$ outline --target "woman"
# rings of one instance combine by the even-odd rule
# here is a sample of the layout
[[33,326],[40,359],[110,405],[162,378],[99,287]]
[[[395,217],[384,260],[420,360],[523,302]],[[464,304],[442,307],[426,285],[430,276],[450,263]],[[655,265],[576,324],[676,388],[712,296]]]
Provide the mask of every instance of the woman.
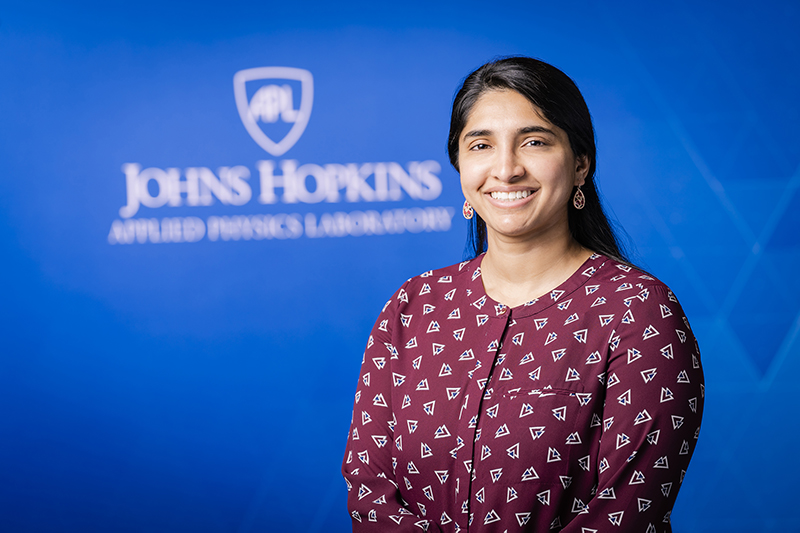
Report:
[[696,442],[703,408],[703,377],[697,345],[677,299],[663,283],[629,265],[600,206],[594,182],[595,158],[594,134],[588,109],[576,85],[558,69],[532,58],[513,57],[486,64],[468,76],[454,101],[448,147],[451,162],[459,172],[465,197],[464,216],[474,222],[471,238],[476,258],[408,280],[384,307],[368,340],[355,399],[353,420],[343,465],[354,531],[552,531],[574,532],[611,531],[670,532],[670,513]]

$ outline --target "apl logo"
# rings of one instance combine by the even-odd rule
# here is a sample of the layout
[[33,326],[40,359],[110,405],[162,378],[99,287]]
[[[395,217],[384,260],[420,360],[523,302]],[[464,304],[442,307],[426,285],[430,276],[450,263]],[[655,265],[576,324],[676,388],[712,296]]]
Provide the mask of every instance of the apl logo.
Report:
[[[297,142],[304,131],[309,120],[313,101],[313,79],[310,72],[302,69],[286,67],[262,67],[239,71],[234,76],[234,93],[238,112],[245,127],[251,136],[262,148],[275,157],[283,155]],[[295,97],[294,88],[299,87],[300,95],[299,109],[295,109]],[[282,122],[284,126],[290,125],[288,132],[280,128]],[[269,137],[269,132],[273,137],[283,135],[280,139],[274,140]],[[248,97],[249,93],[254,85],[259,87]]]
[[[235,207],[252,204],[254,200],[267,206],[277,204],[298,205],[376,202],[395,202],[407,197],[412,200],[429,201],[436,199],[442,193],[441,164],[433,159],[409,161],[405,165],[395,161],[358,163],[354,162],[318,164],[289,159],[278,161],[268,159],[255,162],[256,170],[244,165],[209,167],[202,166],[172,167],[148,167],[135,161],[122,164],[128,202],[119,209],[119,219],[113,221],[108,237],[110,244],[197,242],[205,238],[210,241],[280,239],[335,237],[449,231],[455,210],[449,206],[370,208],[350,211],[300,212],[236,213],[227,210],[220,214],[202,215],[200,209],[217,204]],[[234,95],[240,118],[252,138],[273,157],[280,157],[294,146],[307,127],[313,103],[313,79],[311,73],[303,69],[283,67],[263,67],[239,71],[234,76]],[[197,207],[197,215],[156,217],[156,209],[167,207]],[[135,219],[143,205],[147,209]]]

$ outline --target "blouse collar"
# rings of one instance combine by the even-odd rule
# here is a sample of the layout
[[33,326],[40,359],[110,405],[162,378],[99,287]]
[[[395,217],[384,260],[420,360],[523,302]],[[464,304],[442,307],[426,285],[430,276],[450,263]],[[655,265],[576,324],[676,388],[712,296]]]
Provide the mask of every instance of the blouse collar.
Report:
[[587,283],[603,266],[608,259],[605,255],[594,253],[566,280],[546,294],[521,305],[510,309],[505,305],[494,300],[487,295],[481,277],[481,266],[485,253],[472,260],[463,262],[459,265],[460,269],[465,269],[469,277],[467,295],[471,304],[490,316],[497,317],[506,317],[509,310],[514,317],[524,317],[538,313],[554,305],[568,307],[571,300],[572,293]]

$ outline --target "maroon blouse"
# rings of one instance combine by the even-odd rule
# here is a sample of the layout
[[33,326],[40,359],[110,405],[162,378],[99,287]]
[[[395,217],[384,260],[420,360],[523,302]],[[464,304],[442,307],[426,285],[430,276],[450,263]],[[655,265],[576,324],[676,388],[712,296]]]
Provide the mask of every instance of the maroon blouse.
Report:
[[661,281],[600,255],[593,255],[576,273],[549,294],[513,309],[495,302],[484,292],[480,269],[482,257],[421,275],[406,282],[384,307],[369,338],[362,365],[343,467],[354,531],[541,532],[555,530],[578,533],[602,531],[646,532],[671,531],[670,514],[698,437],[703,407],[704,383],[697,344],[677,299]]

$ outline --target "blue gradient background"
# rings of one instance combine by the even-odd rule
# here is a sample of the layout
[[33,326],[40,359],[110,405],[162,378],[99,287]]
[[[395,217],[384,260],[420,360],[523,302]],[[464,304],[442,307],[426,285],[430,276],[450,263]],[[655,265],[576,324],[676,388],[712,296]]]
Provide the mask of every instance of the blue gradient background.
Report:
[[[800,425],[795,414],[800,361],[799,192],[800,3],[792,2],[547,3],[411,2],[375,7],[365,3],[137,2],[113,7],[104,2],[31,2],[0,3],[0,342],[0,531],[69,531],[162,532],[349,531],[344,485],[339,470],[360,358],[369,328],[384,302],[407,277],[461,260],[466,226],[459,218],[450,232],[342,238],[111,246],[106,242],[110,225],[126,198],[122,163],[139,162],[145,167],[253,165],[260,159],[294,159],[311,164],[437,159],[445,190],[435,201],[299,206],[299,212],[462,204],[457,175],[447,164],[445,148],[450,103],[459,79],[496,55],[528,54],[557,65],[577,80],[595,117],[599,149],[598,178],[604,197],[635,246],[634,260],[672,286],[692,321],[703,355],[708,385],[702,437],[673,514],[675,532],[798,532],[796,510]],[[307,68],[314,75],[315,97],[310,123],[299,141],[283,158],[271,158],[247,134],[233,105],[232,76],[237,70],[263,66]],[[249,205],[142,209],[143,217],[289,212],[285,205],[263,206],[253,201]]]

